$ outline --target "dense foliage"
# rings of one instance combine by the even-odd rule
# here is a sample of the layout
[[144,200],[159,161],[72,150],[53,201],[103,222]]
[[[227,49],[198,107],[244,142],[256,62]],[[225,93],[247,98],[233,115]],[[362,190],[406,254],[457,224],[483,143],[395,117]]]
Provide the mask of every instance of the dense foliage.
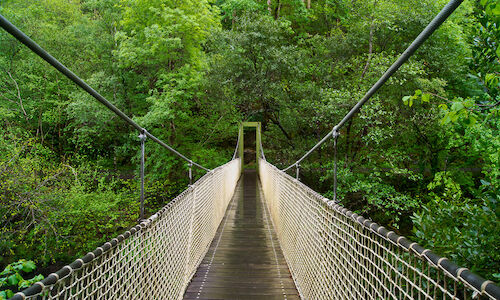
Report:
[[2,288],[2,291],[0,291],[0,300],[11,298],[14,294],[11,288],[13,288],[16,290],[27,288],[36,282],[44,279],[43,275],[37,275],[29,279],[24,279],[22,276],[28,274],[37,268],[33,261],[27,261],[22,259],[18,261],[10,264],[0,273],[0,288]]
[[[346,0],[182,0],[61,0],[39,1],[12,0],[0,2],[0,12],[142,126],[197,162],[212,168],[229,160],[236,142],[238,121],[262,121],[264,147],[267,159],[281,168],[290,164],[330,131],[447,2],[443,0],[358,1]],[[339,133],[339,197],[345,206],[393,229],[493,280],[499,280],[500,260],[499,184],[500,168],[499,108],[500,98],[500,5],[494,0],[466,1],[432,37]],[[95,247],[135,223],[138,217],[138,167],[139,143],[136,132],[5,32],[0,30],[0,267],[24,259],[34,261],[44,274]],[[150,214],[187,186],[186,164],[150,141],[147,146],[147,209]],[[332,143],[327,143],[300,166],[302,181],[331,198],[333,174]]]

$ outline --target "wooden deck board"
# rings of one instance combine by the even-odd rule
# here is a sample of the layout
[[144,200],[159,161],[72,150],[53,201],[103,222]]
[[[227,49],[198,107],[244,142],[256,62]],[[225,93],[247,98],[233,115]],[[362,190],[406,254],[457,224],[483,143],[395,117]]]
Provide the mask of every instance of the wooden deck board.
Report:
[[269,216],[261,198],[260,185],[255,171],[246,170],[238,183],[233,197],[210,248],[185,292],[184,299],[300,299],[282,253]]

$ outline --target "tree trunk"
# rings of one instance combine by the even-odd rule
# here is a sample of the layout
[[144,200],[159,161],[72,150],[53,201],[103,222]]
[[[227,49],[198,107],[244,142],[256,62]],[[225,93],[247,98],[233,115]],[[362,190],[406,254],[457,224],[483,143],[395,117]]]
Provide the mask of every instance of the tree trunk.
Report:
[[174,145],[174,142],[176,138],[176,130],[175,125],[173,120],[171,121],[170,122],[171,133],[168,138],[169,142],[170,145]]
[[9,71],[6,71],[10,78],[13,82],[16,88],[17,94],[17,96],[19,103],[20,110],[24,117],[27,122],[28,118],[28,117],[26,112],[24,108],[23,101],[21,96],[20,89],[17,82]]
[[274,16],[275,20],[279,19],[280,14],[281,2],[282,1],[278,0],[277,6],[276,6],[275,10],[275,14]]
[[[362,73],[361,78],[362,79],[363,79],[370,65],[371,60],[373,52],[373,35],[375,19],[374,12],[373,12],[371,16],[371,20],[369,38],[369,49],[368,58],[365,66]],[[377,0],[374,0],[373,7],[374,11],[377,4]]]
[[287,139],[289,144],[289,145],[294,146],[292,142],[292,138],[291,137],[287,132],[280,122],[279,119],[279,118],[274,117],[270,115],[270,119],[274,124],[278,126],[278,127],[282,132]]
[[[361,137],[367,134],[367,128],[365,127],[362,132],[358,142],[357,147],[354,141],[351,142],[351,128],[354,117],[349,120],[347,130],[346,147],[345,162],[344,164],[346,168],[348,163],[349,152],[352,152],[350,162],[353,162],[356,156],[356,152],[361,148]],[[369,68],[372,57],[373,51],[373,37],[374,29],[375,17],[373,12],[371,16],[371,20],[369,38],[369,48],[367,61],[363,69],[358,87],[358,91],[361,89],[361,83],[365,76]],[[377,0],[374,0],[373,5],[374,10],[377,4]]]

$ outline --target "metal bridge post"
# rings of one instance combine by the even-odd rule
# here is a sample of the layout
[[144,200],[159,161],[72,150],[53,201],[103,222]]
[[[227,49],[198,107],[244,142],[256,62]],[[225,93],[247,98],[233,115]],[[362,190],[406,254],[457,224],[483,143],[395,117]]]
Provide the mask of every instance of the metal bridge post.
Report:
[[339,133],[335,127],[332,133],[332,135],[334,139],[334,188],[334,192],[333,201],[337,202],[337,141],[339,134]]
[[190,187],[192,184],[192,177],[193,179],[192,173],[192,169],[193,163],[191,161],[188,163],[189,171],[188,169],[189,182]]
[[244,136],[243,123],[242,121],[239,125],[239,140],[238,149],[240,161],[240,167],[241,173],[243,173],[244,167]]
[[139,136],[141,144],[141,152],[140,173],[141,186],[140,193],[140,203],[141,201],[140,208],[140,219],[143,220],[144,218],[144,176],[145,156],[145,142],[147,138],[146,131],[147,130],[143,130],[143,131]]
[[256,141],[255,139],[256,147],[256,163],[257,167],[256,168],[258,172],[259,162],[260,156],[262,152],[262,149],[260,148],[261,142],[261,123],[259,122],[241,122],[239,125],[239,141],[238,145],[239,151],[241,168],[241,172],[245,171],[244,170],[244,128],[247,127],[251,127],[256,128]]
[[258,172],[260,165],[261,154],[262,152],[261,145],[261,124],[262,123],[258,122],[256,128],[256,168]]
[[300,173],[300,164],[296,164],[296,179],[299,180],[301,179],[299,177]]

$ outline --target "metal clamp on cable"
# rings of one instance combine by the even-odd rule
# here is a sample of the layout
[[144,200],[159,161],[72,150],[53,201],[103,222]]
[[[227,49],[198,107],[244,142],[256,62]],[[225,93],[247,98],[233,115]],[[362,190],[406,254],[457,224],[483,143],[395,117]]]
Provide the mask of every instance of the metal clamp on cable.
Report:
[[143,128],[141,132],[138,137],[139,137],[139,138],[141,142],[141,143],[146,141],[147,138],[146,129]]
[[339,135],[340,137],[340,132],[338,130],[338,126],[335,126],[332,130],[332,136],[335,140]]

